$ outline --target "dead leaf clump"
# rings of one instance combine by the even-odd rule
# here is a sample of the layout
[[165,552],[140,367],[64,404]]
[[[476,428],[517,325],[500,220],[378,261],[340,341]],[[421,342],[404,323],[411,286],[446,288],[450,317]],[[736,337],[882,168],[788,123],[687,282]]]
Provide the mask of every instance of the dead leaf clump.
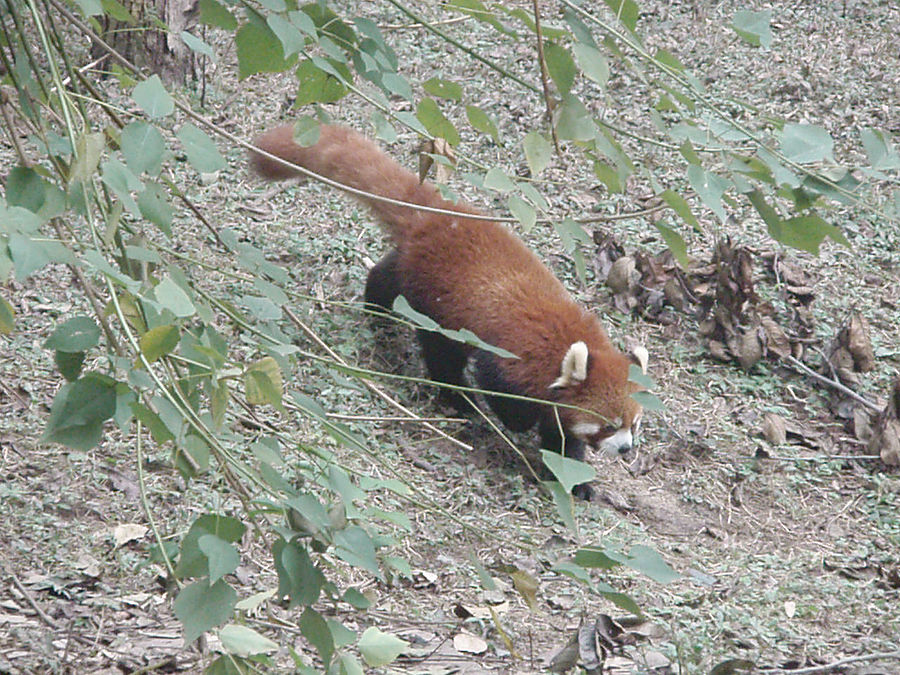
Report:
[[900,466],[900,376],[895,381],[886,407],[875,419],[868,447],[870,452],[879,454],[885,465],[892,466]]

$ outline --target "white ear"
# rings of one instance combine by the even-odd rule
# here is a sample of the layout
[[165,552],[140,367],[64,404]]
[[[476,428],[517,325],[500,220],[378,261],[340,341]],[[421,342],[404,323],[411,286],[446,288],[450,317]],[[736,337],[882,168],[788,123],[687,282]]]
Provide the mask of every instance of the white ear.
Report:
[[579,341],[572,344],[563,359],[561,366],[560,376],[550,385],[550,389],[563,388],[585,380],[587,375],[588,355],[588,348],[584,341]]
[[646,348],[642,346],[636,346],[632,348],[631,355],[632,357],[641,368],[642,372],[646,375],[649,358],[649,354]]

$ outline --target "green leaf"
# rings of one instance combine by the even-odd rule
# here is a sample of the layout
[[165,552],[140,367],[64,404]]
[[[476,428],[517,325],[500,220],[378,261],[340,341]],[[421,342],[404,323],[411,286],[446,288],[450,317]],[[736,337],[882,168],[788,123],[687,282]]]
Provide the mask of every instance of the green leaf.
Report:
[[623,192],[624,188],[618,172],[614,167],[604,162],[599,161],[595,161],[593,165],[593,170],[595,175],[608,190],[612,193],[619,193]]
[[661,411],[665,410],[665,406],[659,398],[650,392],[644,391],[638,391],[631,394],[631,398],[638,402],[645,410],[656,411]]
[[168,93],[158,75],[154,75],[136,86],[132,93],[132,98],[150,118],[156,119],[170,115],[174,110],[174,101]]
[[579,42],[573,45],[573,51],[574,57],[578,65],[586,77],[604,88],[609,80],[609,67],[605,58],[601,52],[592,46]]
[[422,99],[417,107],[416,116],[432,136],[443,138],[452,145],[458,145],[460,141],[460,137],[453,124],[443,115],[434,99],[426,97]]
[[427,93],[437,97],[455,101],[461,100],[463,91],[462,87],[458,84],[452,81],[433,77],[423,83],[423,88]]
[[466,115],[468,120],[472,127],[481,132],[488,135],[493,139],[495,143],[499,143],[499,131],[494,121],[479,107],[472,105],[466,105]]
[[103,133],[84,133],[76,139],[75,160],[70,168],[69,179],[70,183],[77,181],[85,182],[89,180],[98,167],[102,152],[106,146],[106,140]]
[[395,143],[398,137],[395,129],[382,112],[376,110],[372,112],[371,117],[372,123],[375,128],[376,137],[385,144],[390,144]]
[[745,10],[738,10],[734,16],[732,27],[741,38],[748,43],[755,46],[761,46],[767,49],[771,46],[772,38],[770,23],[772,10],[755,11]]
[[585,141],[593,140],[597,135],[596,127],[589,112],[582,102],[573,96],[566,96],[557,110],[555,121],[558,136],[562,140]]
[[184,627],[186,644],[190,644],[206,631],[226,621],[232,616],[237,599],[237,595],[233,588],[221,579],[210,586],[209,580],[204,578],[182,589],[176,598],[173,606],[174,612]]
[[151,363],[171,352],[177,345],[180,339],[180,334],[176,326],[172,325],[161,325],[149,330],[140,337],[140,348],[146,359]]
[[620,564],[620,561],[611,557],[604,551],[598,548],[589,547],[578,550],[574,557],[574,563],[582,567],[587,568],[612,569]]
[[634,33],[636,29],[636,24],[639,17],[639,6],[632,0],[604,0],[605,4],[609,7],[619,20],[630,32]]
[[56,442],[77,450],[86,451],[96,446],[100,441],[104,422],[114,415],[116,407],[115,381],[104,375],[89,372],[78,380],[63,385],[54,399],[43,438],[44,442]]
[[240,557],[238,552],[232,544],[212,534],[204,534],[197,539],[199,548],[208,560],[209,582],[214,583],[227,574],[230,574],[236,570],[240,562]]
[[358,526],[351,526],[337,532],[334,537],[335,549],[335,554],[350,565],[366,570],[377,578],[382,580],[382,574],[377,561],[374,544],[366,531]]
[[536,223],[537,217],[537,213],[533,206],[517,195],[511,195],[507,202],[507,207],[512,214],[522,225],[526,233],[530,231]]
[[516,189],[516,184],[500,169],[496,167],[492,167],[485,175],[483,183],[484,188],[502,192],[508,192]]
[[244,376],[245,389],[248,403],[252,405],[259,405],[270,404],[277,409],[283,411],[282,399],[283,381],[281,370],[276,360],[272,357],[264,357],[249,365]]
[[555,42],[545,41],[543,50],[548,73],[561,94],[565,95],[569,93],[573,85],[577,71],[574,60],[568,50]]
[[237,20],[229,10],[216,0],[199,0],[199,19],[201,23],[231,31],[237,28],[238,23]]
[[294,60],[285,60],[282,43],[269,27],[256,16],[239,28],[235,36],[235,42],[238,61],[239,79],[242,80],[254,74],[266,72],[281,72],[288,69]]
[[541,455],[543,462],[568,493],[577,485],[592,481],[596,476],[596,470],[590,464],[564,456],[558,453],[542,449]]
[[809,124],[796,124],[792,123],[785,125],[781,135],[781,152],[791,161],[802,164],[826,160],[834,162],[832,153],[834,141],[826,130],[818,126]]
[[209,560],[207,556],[200,547],[200,539],[207,535],[213,535],[223,541],[233,543],[239,540],[247,529],[238,519],[216,514],[207,514],[196,519],[182,541],[179,558],[175,572],[179,579],[204,576],[210,573]]
[[288,543],[280,538],[272,547],[274,563],[279,579],[278,595],[289,599],[289,608],[299,605],[309,606],[316,602],[320,594],[325,581],[324,576],[313,564],[306,549],[300,543],[293,541]]
[[642,368],[636,364],[632,364],[629,366],[628,377],[628,381],[633,382],[647,389],[652,389],[656,386],[654,380],[640,369]]
[[176,134],[177,138],[181,141],[190,164],[200,173],[213,173],[224,168],[226,164],[217,147],[206,133],[191,123],[186,123]]
[[359,651],[367,665],[373,668],[381,667],[394,661],[408,646],[407,642],[393,635],[383,632],[375,627],[369,627],[363,632],[358,644]]
[[191,50],[198,55],[206,57],[215,62],[215,54],[210,45],[200,38],[187,31],[182,31],[180,37]]
[[45,202],[45,186],[47,185],[41,176],[31,168],[16,166],[9,172],[6,184],[6,198],[8,206],[18,206],[26,209],[34,213],[38,213]]
[[545,481],[541,484],[551,493],[558,514],[566,527],[574,533],[578,533],[578,528],[574,516],[574,504],[571,492],[565,488],[562,484],[557,481]]
[[870,163],[874,169],[887,171],[900,168],[900,155],[893,149],[888,135],[877,129],[867,128],[860,131],[861,139],[868,158]]
[[0,297],[0,334],[9,334],[14,330],[15,324],[15,311],[11,304],[4,298]]
[[628,555],[608,548],[605,552],[608,557],[642,573],[657,582],[666,584],[678,579],[682,576],[669,566],[656,550],[644,545],[633,545]]
[[[331,103],[340,100],[349,90],[342,80],[330,72],[323,70],[311,59],[302,60],[296,70],[296,77],[298,84],[295,103],[295,107],[300,107],[313,103]],[[352,77],[344,64],[331,63],[335,72],[346,71],[345,81],[352,81]]]
[[150,432],[153,439],[158,445],[162,445],[170,441],[174,441],[175,436],[165,425],[156,413],[137,401],[134,401],[129,404],[134,415]]
[[103,6],[100,0],[75,0],[85,17],[95,16],[103,13]]
[[458,342],[462,342],[493,353],[504,358],[520,358],[514,354],[502,348],[486,343],[468,329],[453,330],[440,327],[433,319],[413,309],[402,295],[396,298],[392,306],[393,311],[408,319],[421,328],[438,333]]
[[308,115],[301,115],[293,125],[292,136],[294,142],[303,147],[310,147],[318,143],[321,131],[319,121],[313,117]]
[[144,185],[130,169],[116,157],[112,157],[102,164],[102,180],[115,194],[126,209],[133,215],[137,215],[139,210],[131,192],[139,192],[144,189]]
[[565,561],[559,561],[552,566],[551,571],[570,577],[583,583],[589,587],[593,587],[593,582],[590,575],[584,567],[573,562]]
[[39,269],[52,262],[72,263],[74,259],[70,250],[60,242],[35,239],[15,233],[9,235],[7,243],[10,257],[15,266],[17,279],[23,280]]
[[407,80],[402,76],[397,73],[391,72],[387,72],[382,75],[382,83],[389,92],[408,101],[413,101],[413,92]]
[[120,138],[120,146],[127,165],[136,175],[146,172],[152,175],[156,175],[160,172],[166,148],[164,139],[156,127],[141,120],[135,120],[128,124],[122,131]]
[[351,587],[346,590],[341,598],[345,602],[346,602],[356,609],[365,610],[372,606],[372,601],[368,598],[359,590]]
[[494,13],[490,10],[479,0],[450,0],[447,4],[447,6],[474,17],[479,21],[489,25],[499,32],[515,37],[516,33],[505,26],[499,21]]
[[689,225],[697,232],[700,228],[699,223],[693,214],[687,202],[681,195],[670,189],[669,189],[658,195],[664,201]]
[[536,131],[530,131],[523,139],[522,141],[527,163],[532,177],[537,177],[549,164],[552,159],[552,146],[549,140],[543,135]]
[[321,615],[308,605],[300,617],[299,625],[301,634],[309,641],[318,653],[327,670],[333,658],[335,646],[333,637],[328,625]]
[[706,206],[712,210],[722,223],[726,220],[726,214],[723,205],[723,196],[726,190],[730,185],[728,181],[718,175],[704,169],[700,166],[692,164],[688,167],[687,178],[691,186]]
[[45,348],[71,353],[85,351],[97,345],[99,341],[100,329],[94,320],[84,315],[80,315],[72,318],[56,327],[44,344]]
[[137,25],[137,20],[125,6],[117,0],[101,0],[101,3],[107,16],[117,21],[133,26]]
[[250,628],[242,625],[234,624],[228,624],[219,630],[219,638],[222,645],[228,653],[244,657],[275,652],[279,649],[279,645]]
[[850,244],[839,228],[828,223],[818,215],[797,216],[782,222],[778,238],[772,235],[779,242],[789,246],[815,254],[818,254],[821,242],[827,237],[849,248]]
[[305,38],[294,24],[279,14],[269,14],[266,20],[268,27],[277,37],[281,43],[283,51],[283,58],[288,59],[294,55],[303,51],[305,46]]
[[191,316],[196,313],[196,308],[190,298],[184,290],[167,275],[154,287],[153,292],[155,298],[163,307],[171,311],[176,317],[183,318]]
[[55,351],[55,362],[60,372],[67,381],[72,382],[76,380],[79,376],[86,356],[84,352],[71,352]]
[[654,223],[656,228],[660,233],[673,256],[682,268],[686,270],[689,265],[689,261],[685,241],[677,231],[659,222]]
[[171,226],[174,216],[174,210],[167,198],[166,193],[161,186],[155,183],[147,183],[144,190],[138,195],[137,206],[142,216],[157,226],[168,237],[172,236]]
[[207,470],[209,466],[210,449],[206,442],[196,434],[189,434],[184,439],[180,446],[173,448],[173,462],[178,471],[187,479],[192,478],[199,473]]

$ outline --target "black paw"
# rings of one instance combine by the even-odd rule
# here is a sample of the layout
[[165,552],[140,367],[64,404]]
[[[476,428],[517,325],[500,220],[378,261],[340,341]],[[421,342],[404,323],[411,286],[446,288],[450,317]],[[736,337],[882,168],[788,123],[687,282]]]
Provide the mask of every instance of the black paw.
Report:
[[574,486],[572,490],[573,496],[577,499],[585,501],[592,501],[595,493],[592,487],[587,483],[583,483]]

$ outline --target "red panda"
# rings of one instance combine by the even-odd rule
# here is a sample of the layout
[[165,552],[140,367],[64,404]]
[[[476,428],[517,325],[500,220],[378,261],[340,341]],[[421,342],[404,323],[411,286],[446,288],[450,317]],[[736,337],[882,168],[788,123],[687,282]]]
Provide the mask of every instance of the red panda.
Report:
[[[510,351],[519,358],[504,358],[422,329],[417,332],[430,378],[447,384],[465,386],[464,369],[469,358],[474,356],[477,383],[481,389],[545,400],[574,407],[560,407],[498,396],[485,396],[501,422],[513,431],[526,431],[537,425],[543,447],[583,461],[586,444],[609,453],[625,452],[634,445],[642,407],[630,395],[640,388],[629,380],[629,366],[635,361],[613,347],[598,319],[575,303],[562,284],[526,245],[501,223],[466,217],[480,213],[470,206],[446,201],[432,185],[420,181],[360,134],[345,127],[321,125],[317,143],[307,148],[293,142],[293,125],[284,125],[266,132],[254,141],[256,148],[352,188],[401,201],[453,211],[457,216],[417,210],[361,196],[382,222],[393,248],[368,274],[364,301],[389,311],[398,295],[403,295],[412,307],[447,329],[469,329],[487,343]],[[299,172],[257,152],[251,152],[251,167],[264,179],[277,180],[300,176]],[[575,487],[576,496],[590,498],[591,488],[586,483]],[[646,369],[646,350],[638,348],[635,360]]]

